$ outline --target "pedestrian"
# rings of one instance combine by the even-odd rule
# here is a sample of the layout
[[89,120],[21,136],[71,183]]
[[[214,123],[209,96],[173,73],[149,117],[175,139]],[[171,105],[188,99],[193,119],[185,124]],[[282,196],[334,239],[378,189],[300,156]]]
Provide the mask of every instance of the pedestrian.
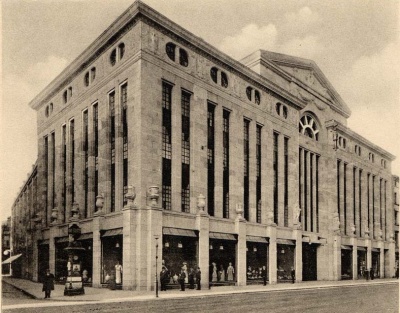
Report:
[[189,276],[188,280],[189,284],[189,287],[190,289],[194,289],[195,275],[193,268],[190,268],[188,276]]
[[161,291],[166,291],[166,284],[167,284],[169,280],[168,273],[165,266],[163,266],[161,271],[160,274]]
[[186,277],[185,270],[182,266],[181,272],[179,276],[179,282],[181,286],[181,291],[185,291],[185,281]]
[[266,267],[267,266],[263,265],[261,271],[261,277],[263,278],[263,282],[264,286],[266,285],[267,277],[267,272]]
[[374,278],[374,270],[372,266],[370,269],[370,277],[372,281]]
[[200,267],[198,267],[196,273],[196,278],[197,290],[201,290],[201,272]]
[[295,281],[295,271],[293,267],[291,267],[291,274],[292,282],[294,285]]
[[49,271],[51,270],[47,269],[45,274],[42,279],[43,284],[42,291],[46,292],[45,293],[45,298],[50,298],[51,292],[51,290],[54,290],[54,275]]

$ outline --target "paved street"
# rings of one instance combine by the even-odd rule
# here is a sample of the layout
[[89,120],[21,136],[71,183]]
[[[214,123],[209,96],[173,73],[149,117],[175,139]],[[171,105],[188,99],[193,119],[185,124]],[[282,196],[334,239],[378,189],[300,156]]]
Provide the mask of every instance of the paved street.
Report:
[[76,313],[85,312],[183,312],[255,312],[275,312],[279,313],[308,312],[328,313],[355,312],[384,312],[393,313],[398,312],[399,301],[398,297],[399,291],[399,285],[394,283],[390,284],[347,286],[334,287],[321,289],[292,290],[216,295],[211,295],[204,297],[191,297],[176,299],[158,299],[130,302],[100,303],[91,304],[87,302],[81,305],[69,303],[66,307],[42,307],[20,308],[13,310],[4,310],[4,312],[38,312],[42,313],[53,312],[72,312]]
[[13,286],[9,284],[2,281],[2,305],[12,305],[17,303],[20,304],[30,304],[28,303],[36,304],[43,301],[38,300],[34,299],[30,296],[25,294],[24,293]]

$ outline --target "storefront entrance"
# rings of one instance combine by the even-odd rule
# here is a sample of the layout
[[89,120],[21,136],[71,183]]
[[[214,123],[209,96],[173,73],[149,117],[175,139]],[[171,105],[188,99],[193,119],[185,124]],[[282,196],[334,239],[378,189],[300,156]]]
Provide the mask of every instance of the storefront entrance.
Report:
[[357,259],[358,277],[359,279],[366,278],[365,275],[366,269],[367,271],[366,265],[367,267],[366,260],[366,251],[364,247],[357,247]]
[[267,273],[267,282],[269,277],[268,272],[268,240],[263,237],[253,237],[247,236],[247,249],[246,256],[247,270],[246,274],[247,280],[247,284],[263,284],[262,267],[264,266]]
[[46,270],[49,269],[49,248],[48,239],[46,243],[46,241],[44,241],[38,244],[38,278],[39,282],[42,282],[42,277],[46,274]]
[[236,274],[237,270],[236,265],[236,251],[237,241],[235,235],[230,234],[218,233],[210,232],[209,258],[210,262],[209,275],[210,273],[209,282],[214,286],[235,284],[236,280]]
[[372,264],[373,278],[379,278],[380,276],[380,253],[379,249],[373,248],[372,249]]
[[[116,281],[116,265],[120,264],[123,268],[123,258],[122,260],[123,252],[122,248],[123,244],[122,228],[118,229],[108,230],[104,232],[101,238],[102,243],[101,268],[101,283],[107,283],[113,280]],[[118,271],[118,275],[121,275],[121,271]],[[122,283],[122,276],[120,280]]]
[[292,278],[291,277],[291,272],[295,267],[295,244],[292,240],[288,240],[278,239],[277,242],[277,282],[291,282]]
[[198,238],[196,232],[192,230],[189,230],[163,227],[163,243],[162,258],[163,262],[170,274],[170,284],[178,284],[177,280],[182,268],[184,269],[186,276],[185,282],[188,283],[188,275],[191,269],[196,270],[198,263]]
[[302,260],[303,264],[302,269],[302,280],[305,281],[312,281],[317,280],[317,249],[318,245],[310,243],[304,243],[303,241],[302,246]]
[[342,245],[341,250],[341,279],[343,280],[347,280],[352,279],[352,247],[350,246],[346,246]]

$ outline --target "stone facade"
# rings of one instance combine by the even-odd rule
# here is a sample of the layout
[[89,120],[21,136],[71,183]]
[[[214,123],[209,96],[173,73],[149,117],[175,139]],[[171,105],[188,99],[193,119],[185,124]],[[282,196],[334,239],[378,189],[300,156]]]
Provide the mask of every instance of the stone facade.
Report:
[[[261,265],[267,265],[269,284],[291,279],[291,266],[295,271],[295,281],[358,279],[370,268],[374,268],[377,277],[393,277],[395,267],[394,220],[392,201],[393,180],[390,166],[394,156],[357,134],[346,126],[350,110],[314,62],[298,58],[260,50],[237,62],[139,1],[134,4],[30,103],[38,115],[37,202],[32,213],[40,219],[34,231],[27,234],[33,242],[33,280],[39,279],[40,269],[48,265],[58,278],[63,276],[62,244],[67,236],[69,223],[77,222],[82,231],[81,239],[86,242],[90,280],[93,286],[101,286],[113,271],[113,264],[119,261],[123,264],[122,289],[152,290],[157,266],[185,263],[202,268],[202,284],[214,282],[211,264],[216,259],[226,271],[229,261],[235,265],[234,281],[218,279],[215,284],[233,283],[243,285],[257,281]],[[163,93],[165,84],[171,87],[171,210],[163,210]],[[190,211],[182,213],[182,109],[181,102],[182,90],[190,95]],[[208,138],[210,130],[207,121],[209,104],[214,107],[214,213],[210,215],[207,206],[203,207],[200,195],[208,195]],[[223,111],[229,112],[229,218],[223,218],[223,160],[224,156]],[[244,180],[244,120],[249,121],[248,155],[248,187]],[[191,249],[173,252],[170,246],[176,238],[179,248],[188,242]],[[261,148],[257,151],[256,132],[261,126]],[[261,195],[257,202],[257,176],[261,182]],[[216,247],[227,250],[225,257],[216,251]],[[175,53],[173,58],[167,48],[169,43]],[[127,88],[126,101],[123,95],[123,88]],[[110,103],[115,105],[111,114]]]

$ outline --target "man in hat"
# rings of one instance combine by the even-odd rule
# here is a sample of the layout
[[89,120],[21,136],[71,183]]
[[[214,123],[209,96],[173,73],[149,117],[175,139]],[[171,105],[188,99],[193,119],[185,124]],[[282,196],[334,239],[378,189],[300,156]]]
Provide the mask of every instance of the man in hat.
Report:
[[181,272],[179,276],[179,282],[181,286],[181,291],[185,291],[185,280],[186,278],[185,269],[183,266],[181,269]]

